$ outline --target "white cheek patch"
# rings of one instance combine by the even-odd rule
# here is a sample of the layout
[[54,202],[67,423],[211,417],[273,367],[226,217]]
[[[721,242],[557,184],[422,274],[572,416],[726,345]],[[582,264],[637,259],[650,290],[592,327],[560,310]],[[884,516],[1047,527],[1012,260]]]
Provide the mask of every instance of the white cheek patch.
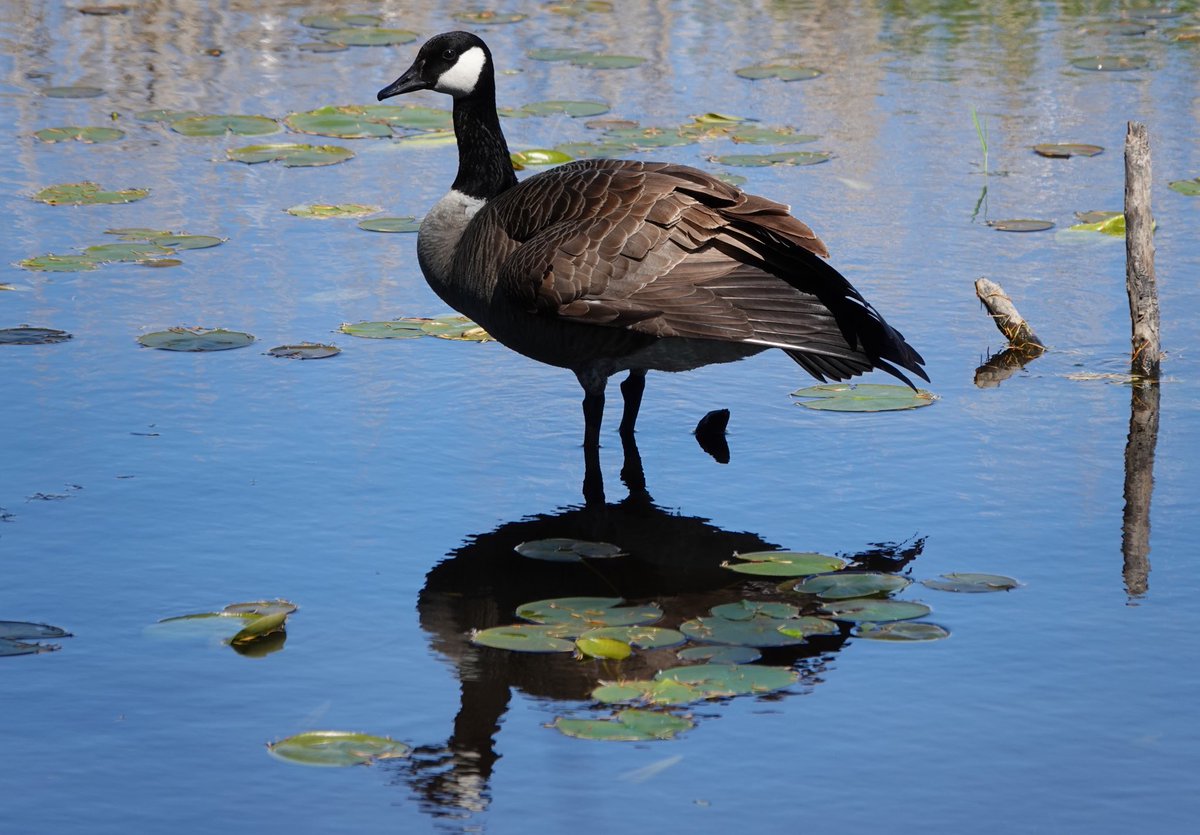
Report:
[[487,59],[483,50],[478,47],[472,47],[462,54],[453,66],[440,76],[434,88],[435,90],[455,96],[463,96],[471,94],[475,88]]

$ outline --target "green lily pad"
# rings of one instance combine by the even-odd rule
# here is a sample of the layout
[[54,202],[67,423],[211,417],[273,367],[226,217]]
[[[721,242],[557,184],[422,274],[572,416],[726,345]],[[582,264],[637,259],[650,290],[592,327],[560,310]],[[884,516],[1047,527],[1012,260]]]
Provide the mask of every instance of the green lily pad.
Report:
[[41,639],[71,637],[71,633],[59,627],[45,624],[15,621],[0,621],[0,638],[18,640]]
[[561,0],[561,2],[552,3],[546,6],[545,10],[555,14],[577,17],[596,12],[608,13],[614,11],[614,3],[610,0]]
[[344,44],[327,41],[317,41],[313,42],[305,42],[297,45],[297,49],[301,51],[321,54],[348,51],[349,47]]
[[796,672],[785,668],[754,665],[720,664],[703,664],[671,668],[658,672],[655,680],[671,680],[704,690],[709,698],[768,693],[783,689],[795,683],[799,677]]
[[303,133],[341,138],[355,138],[388,137],[392,135],[392,128],[384,118],[370,116],[364,107],[348,106],[326,106],[315,110],[290,114],[283,120],[291,129]]
[[774,128],[751,125],[742,125],[729,132],[728,137],[736,143],[782,145],[802,144],[815,141],[821,137],[817,135],[796,133],[793,129],[785,127]]
[[632,128],[618,128],[609,130],[605,133],[604,144],[610,148],[638,149],[643,148],[670,147],[694,144],[698,141],[698,137],[676,128],[666,127],[639,127]]
[[1076,218],[1083,224],[1093,224],[1107,221],[1119,216],[1123,216],[1121,212],[1098,210],[1093,210],[1089,211],[1075,212]]
[[1018,588],[1021,584],[1016,580],[1008,576],[982,573],[960,572],[954,572],[941,575],[942,579],[927,579],[920,582],[927,587],[938,590],[957,592],[976,593],[1006,591]]
[[737,602],[719,605],[711,608],[710,612],[715,617],[736,621],[747,620],[757,617],[777,618],[782,619],[798,617],[799,613],[798,607],[784,603],[761,601],[742,600]]
[[152,109],[150,110],[140,111],[134,114],[134,118],[139,121],[154,122],[163,122],[168,123],[187,118],[198,117],[205,115],[198,111],[166,109]]
[[651,649],[676,646],[685,642],[686,638],[682,633],[673,629],[650,626],[613,626],[593,629],[583,633],[579,638],[605,638],[615,640],[638,649]]
[[135,202],[149,196],[149,190],[135,188],[116,191],[104,191],[98,184],[89,182],[60,184],[43,188],[32,196],[34,200],[52,205],[75,205],[118,204]]
[[475,10],[471,11],[458,11],[451,15],[455,20],[476,25],[493,25],[515,23],[526,19],[527,15],[522,13],[508,13],[483,10]]
[[68,126],[42,129],[35,132],[35,137],[44,142],[53,143],[73,140],[91,144],[118,140],[125,136],[125,132],[116,128],[104,127],[82,127]]
[[176,250],[190,250],[211,248],[223,244],[226,240],[215,236],[203,235],[192,235],[179,233],[153,236],[148,239],[150,243]]
[[1149,64],[1145,58],[1138,56],[1131,56],[1115,55],[1113,56],[1089,56],[1072,59],[1069,64],[1079,69],[1093,71],[1125,71],[1143,69]]
[[300,24],[307,27],[324,30],[334,30],[357,27],[376,27],[383,22],[383,18],[368,14],[331,13],[327,14],[306,15],[298,20]]
[[149,242],[124,242],[91,246],[85,249],[84,255],[99,263],[142,261],[158,258],[172,254],[172,250]]
[[557,115],[561,114],[573,117],[586,117],[600,115],[609,112],[610,108],[605,102],[590,101],[549,100],[524,105],[519,109],[523,112],[534,116]]
[[398,137],[392,143],[405,148],[430,147],[456,143],[456,136],[453,130],[435,130]]
[[1081,156],[1090,157],[1102,153],[1104,149],[1100,146],[1076,143],[1044,143],[1033,146],[1033,150],[1041,156],[1053,158],[1068,158],[1072,156]]
[[105,234],[116,235],[126,240],[147,241],[156,238],[169,236],[175,234],[168,230],[161,230],[142,227],[123,227],[104,230]]
[[247,626],[238,632],[230,639],[230,643],[235,646],[240,646],[252,643],[263,639],[270,635],[285,630],[286,620],[289,613],[281,611],[253,618]]
[[410,233],[419,232],[421,220],[411,216],[406,217],[392,217],[370,218],[361,221],[357,224],[358,228],[368,231],[387,233]]
[[665,713],[631,709],[618,712],[611,720],[557,718],[552,726],[565,735],[575,738],[614,741],[633,741],[640,742],[671,739],[677,734],[694,726],[691,720]]
[[447,110],[419,105],[389,105],[377,104],[357,107],[366,118],[379,121],[395,127],[425,131],[452,131],[453,123],[452,113]]
[[857,623],[880,623],[913,619],[923,617],[931,612],[931,607],[921,603],[908,601],[899,601],[886,598],[882,599],[855,599],[825,603],[819,608],[835,620]]
[[524,151],[514,152],[510,154],[514,167],[521,168],[527,166],[555,165],[571,161],[571,157],[562,151],[546,149],[530,149]]
[[317,146],[305,144],[287,143],[255,145],[226,150],[229,160],[250,164],[276,161],[287,167],[315,167],[336,164],[352,158],[354,153],[346,148],[330,145]]
[[679,660],[687,662],[703,662],[726,665],[731,664],[746,664],[754,662],[762,656],[757,648],[734,645],[703,645],[685,648],[678,651],[676,655]]
[[1200,196],[1200,177],[1189,180],[1185,180],[1173,181],[1169,183],[1169,188],[1181,194],[1188,196]]
[[334,767],[370,764],[378,760],[408,757],[412,748],[404,743],[388,738],[359,733],[336,731],[313,731],[292,736],[267,745],[267,749],[272,755],[289,762],[305,765]]
[[608,660],[623,660],[632,654],[632,647],[627,643],[613,638],[594,635],[590,632],[578,637],[575,642],[576,649],[582,656]]
[[349,204],[301,204],[290,207],[284,210],[289,214],[297,217],[319,219],[344,218],[362,217],[382,211],[382,207],[371,205],[347,203]]
[[101,88],[93,86],[83,85],[70,85],[68,86],[56,86],[44,88],[41,91],[44,96],[55,98],[66,98],[70,99],[83,98],[92,98],[102,96],[105,91]]
[[269,350],[267,354],[273,357],[306,360],[318,359],[332,357],[340,353],[341,349],[333,345],[306,342],[297,344],[278,346]]
[[518,617],[532,622],[566,627],[569,634],[580,635],[587,631],[602,627],[645,625],[651,624],[661,619],[664,613],[657,604],[651,603],[634,606],[619,606],[622,600],[618,598],[590,598],[569,597],[543,600],[523,604],[515,610]]
[[502,626],[471,632],[470,641],[475,645],[512,651],[535,653],[574,652],[574,642],[564,637],[565,631],[561,624],[517,624],[506,626]]
[[290,614],[298,610],[298,606],[289,600],[277,599],[233,603],[225,606],[220,614],[237,616],[248,615],[265,616],[279,613]]
[[421,322],[409,320],[361,322],[354,324],[344,323],[339,327],[339,331],[346,334],[363,338],[382,339],[401,339],[418,338],[426,335]]
[[594,700],[607,704],[632,704],[662,706],[681,706],[704,700],[710,696],[703,689],[671,680],[634,680],[602,683],[592,691],[591,695]]
[[590,54],[589,51],[571,48],[538,48],[525,51],[528,58],[535,60],[553,62],[567,60],[579,56],[584,56]]
[[925,390],[914,391],[906,386],[886,384],[866,384],[834,383],[808,387],[791,393],[793,397],[808,398],[797,403],[809,409],[845,412],[877,412],[911,409],[931,405],[938,397]]
[[792,151],[767,154],[733,154],[710,157],[711,162],[727,165],[746,167],[760,167],[781,165],[802,166],[818,164],[826,162],[832,158],[832,154],[825,152]]
[[244,347],[255,342],[255,337],[248,333],[232,331],[220,328],[214,329],[177,327],[162,331],[149,333],[138,337],[138,342],[146,347],[164,350],[187,352],[205,352],[220,351]]
[[726,562],[721,565],[736,572],[757,575],[788,577],[795,577],[840,570],[846,565],[845,560],[815,553],[806,553],[782,551],[756,552],[733,555],[738,559],[746,561],[741,563]]
[[255,115],[203,115],[174,120],[168,123],[171,130],[186,136],[197,137],[223,136],[227,134],[246,136],[266,135],[279,132],[282,128],[274,119]]
[[346,28],[322,31],[320,37],[324,40],[349,46],[389,46],[406,44],[418,39],[418,34],[408,30],[373,27],[348,27]]
[[[625,69],[637,67],[646,62],[645,58],[636,56],[609,54],[572,50],[533,50],[526,54],[537,60],[566,60],[578,67],[593,69]],[[559,57],[544,57],[549,55],[555,55]]]
[[822,76],[822,71],[814,68],[785,63],[768,63],[743,67],[735,70],[735,74],[742,78],[753,80],[776,78],[783,81],[795,81],[810,80]]
[[1124,237],[1126,233],[1126,226],[1124,214],[1119,212],[1109,213],[1103,213],[1095,212],[1088,215],[1098,215],[1103,214],[1108,215],[1090,222],[1084,222],[1067,227],[1073,231],[1084,231],[1097,232],[1116,237]]
[[912,583],[909,579],[897,575],[874,572],[846,572],[836,574],[812,576],[790,585],[790,590],[813,595],[826,600],[852,599],[880,594],[889,594],[903,589]]
[[24,326],[0,329],[0,345],[38,345],[60,343],[72,339],[72,334],[58,329]]
[[904,621],[898,621],[884,624],[866,623],[859,625],[854,632],[857,637],[874,640],[895,641],[926,641],[943,639],[949,636],[949,630],[936,624],[924,622]]
[[63,255],[49,254],[21,260],[18,264],[22,268],[35,271],[56,272],[74,272],[96,270],[100,264],[94,259],[84,255]]
[[1045,231],[1053,228],[1055,224],[1050,221],[1034,219],[1006,219],[1002,220],[989,221],[988,225],[999,231],[1024,233]]
[[804,643],[804,635],[789,635],[781,631],[781,627],[791,624],[792,620],[759,616],[748,620],[728,620],[718,617],[700,617],[680,623],[680,631],[693,641],[755,647],[780,647]]
[[481,327],[467,317],[452,315],[421,320],[422,329],[426,334],[437,338],[455,341],[486,342],[492,341],[492,337]]
[[620,547],[610,543],[592,542],[567,538],[549,538],[547,539],[525,542],[516,546],[515,551],[522,556],[529,558],[557,562],[579,562],[585,559],[614,558],[627,555]]

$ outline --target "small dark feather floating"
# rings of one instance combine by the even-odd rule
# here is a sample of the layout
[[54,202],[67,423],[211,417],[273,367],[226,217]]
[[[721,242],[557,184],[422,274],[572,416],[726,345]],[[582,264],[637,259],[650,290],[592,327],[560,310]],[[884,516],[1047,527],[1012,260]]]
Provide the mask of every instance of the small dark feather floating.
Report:
[[451,94],[460,168],[451,190],[427,215],[420,229],[417,254],[428,283],[443,300],[475,321],[506,346],[539,361],[574,371],[584,389],[585,447],[598,446],[607,377],[625,370],[622,435],[633,431],[648,370],[680,371],[740,359],[774,346],[781,349],[819,381],[842,380],[879,368],[910,384],[905,369],[926,380],[922,358],[825,259],[828,251],[814,232],[779,203],[745,193],[700,170],[676,164],[600,159],[565,164],[517,182],[496,110],[494,69],[489,48],[470,32],[450,32],[429,39],[405,74],[378,93],[379,100],[422,89]]

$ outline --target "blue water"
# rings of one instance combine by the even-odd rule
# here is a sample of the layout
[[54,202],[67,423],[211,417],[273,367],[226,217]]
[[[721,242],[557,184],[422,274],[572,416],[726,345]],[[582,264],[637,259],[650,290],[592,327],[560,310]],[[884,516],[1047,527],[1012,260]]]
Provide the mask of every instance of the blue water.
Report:
[[[1191,778],[1199,749],[1195,541],[1200,402],[1193,325],[1200,309],[1200,200],[1169,191],[1167,182],[1199,176],[1200,47],[1171,33],[1200,20],[1189,3],[1141,37],[1088,34],[1086,25],[1135,15],[1140,4],[875,4],[662,2],[569,18],[517,1],[528,20],[484,31],[502,69],[499,103],[603,98],[616,116],[672,126],[704,111],[730,112],[816,134],[835,160],[812,168],[739,169],[748,189],[788,202],[828,243],[833,261],[926,357],[938,403],[912,412],[844,416],[796,408],[787,393],[810,382],[780,353],[650,381],[637,432],[648,496],[627,497],[613,406],[601,451],[608,507],[583,511],[580,391],[569,373],[535,365],[495,344],[365,340],[335,333],[340,322],[445,313],[418,272],[414,236],[363,233],[351,221],[294,219],[281,210],[300,202],[374,202],[393,214],[421,215],[453,179],[453,147],[402,149],[384,140],[187,138],[131,115],[149,107],[282,116],[328,104],[364,103],[408,66],[417,44],[314,55],[295,46],[314,37],[297,20],[329,5],[295,2],[139,5],[124,15],[90,17],[60,4],[18,0],[0,8],[0,129],[1,283],[0,328],[26,323],[71,331],[67,344],[0,347],[0,619],[46,621],[74,632],[54,654],[0,659],[0,832],[16,833],[194,832],[268,827],[300,831],[722,831],[751,823],[763,831],[1186,833],[1200,811]],[[884,542],[908,549],[910,577],[976,570],[1016,576],[1024,587],[1006,594],[954,595],[913,586],[899,597],[927,601],[951,638],[917,646],[842,639],[786,658],[803,676],[784,696],[694,706],[697,727],[674,741],[640,744],[575,741],[542,726],[560,715],[591,715],[585,693],[610,672],[591,662],[503,657],[469,648],[467,629],[509,621],[516,602],[616,586],[660,601],[677,617],[741,595],[715,563],[749,543],[854,556]],[[993,231],[984,220],[1036,216],[1066,228],[1076,211],[1122,207],[1122,141],[1130,118],[1150,127],[1165,363],[1154,463],[1148,589],[1131,591],[1122,570],[1122,511],[1131,388],[1110,378],[1127,370],[1128,318],[1121,242]],[[16,261],[106,242],[105,228],[145,225],[229,238],[167,270],[117,264],[76,274],[27,272]],[[157,619],[277,595],[298,602],[282,651],[251,659],[204,638],[165,639]],[[419,747],[416,758],[363,768],[307,769],[268,757],[264,742],[322,727],[385,734]],[[1053,350],[995,388],[977,388],[973,371],[1002,341],[972,294],[981,275],[1000,282]],[[509,549],[521,539],[602,531],[634,550],[635,568],[587,577],[514,560]],[[353,148],[356,159],[324,169],[224,163],[224,149],[262,141],[322,141]],[[254,347],[187,355],[140,348],[137,336],[179,324],[251,331]],[[113,207],[51,207],[28,199],[43,185],[84,180],[153,190],[149,200]],[[571,45],[646,56],[642,68],[603,72],[525,59],[525,48]],[[732,69],[795,51],[826,74],[808,83],[742,82]],[[582,120],[556,117],[505,122],[514,149],[588,138]],[[424,36],[460,25],[434,3],[384,4],[374,10]],[[103,145],[38,143],[32,131],[58,125],[115,123],[128,137]],[[700,416],[729,407],[731,463],[717,465],[690,436]],[[1145,55],[1150,68],[1121,74],[1077,71],[1070,58],[1112,53]],[[311,363],[271,359],[263,351],[300,340],[336,342],[343,354]],[[711,167],[707,155],[755,149],[719,142],[657,150],[646,156]],[[1098,158],[1049,161],[1028,150],[1042,141],[1090,142],[1107,148]],[[106,88],[97,99],[47,99],[38,88],[79,83]],[[971,106],[989,126],[989,177],[983,177]]]

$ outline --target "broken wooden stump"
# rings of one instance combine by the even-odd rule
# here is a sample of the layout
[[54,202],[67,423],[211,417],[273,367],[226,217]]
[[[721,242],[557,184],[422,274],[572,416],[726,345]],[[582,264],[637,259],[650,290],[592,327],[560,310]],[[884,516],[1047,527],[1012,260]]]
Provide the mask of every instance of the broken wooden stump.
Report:
[[1128,122],[1125,146],[1125,175],[1124,212],[1126,227],[1126,287],[1130,305],[1132,353],[1131,374],[1142,379],[1158,380],[1160,370],[1159,311],[1154,260],[1153,223],[1150,192],[1151,176],[1151,162],[1148,133],[1144,124]]

